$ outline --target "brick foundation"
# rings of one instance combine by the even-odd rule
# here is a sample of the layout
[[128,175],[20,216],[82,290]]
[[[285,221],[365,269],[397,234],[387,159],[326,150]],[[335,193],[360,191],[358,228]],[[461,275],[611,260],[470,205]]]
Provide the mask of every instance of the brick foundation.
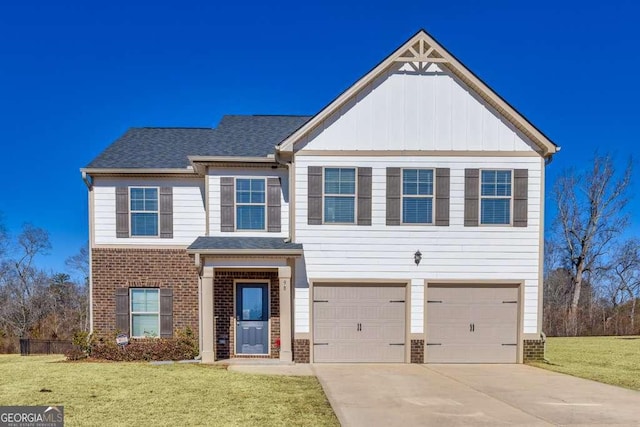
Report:
[[310,339],[293,339],[293,361],[296,363],[310,363]]
[[411,363],[421,364],[424,363],[424,340],[411,340]]
[[[214,285],[214,303],[216,355],[217,360],[234,357],[245,358],[279,358],[279,349],[275,347],[276,341],[280,336],[279,295],[279,282],[278,273],[273,271],[234,271],[215,270]],[[244,280],[263,280],[270,283],[270,306],[269,310],[270,326],[270,355],[236,355],[234,338],[236,325],[235,318],[234,287],[234,281]]]
[[544,341],[540,340],[524,340],[523,353],[523,360],[525,363],[529,362],[544,361],[545,345]]
[[195,267],[193,258],[182,249],[139,249],[117,248],[101,249],[93,248],[92,253],[92,293],[93,327],[97,337],[109,336],[116,331],[115,288],[142,287],[173,288],[173,317],[174,333],[189,326],[197,337],[198,331],[198,273]]

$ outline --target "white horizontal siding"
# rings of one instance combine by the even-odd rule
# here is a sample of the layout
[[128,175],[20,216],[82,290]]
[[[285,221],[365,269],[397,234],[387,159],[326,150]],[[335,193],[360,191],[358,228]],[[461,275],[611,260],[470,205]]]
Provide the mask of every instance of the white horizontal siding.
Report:
[[[410,157],[389,157],[367,156],[356,157],[324,156],[304,156],[304,149],[296,157],[296,242],[304,244],[304,272],[309,280],[337,279],[402,280],[411,281],[411,333],[423,332],[423,302],[416,299],[424,297],[423,281],[512,281],[525,283],[524,318],[523,333],[537,332],[538,295],[541,172],[542,162],[539,157],[464,157],[460,156]],[[347,166],[372,168],[372,226],[342,225],[307,225],[307,174],[308,166]],[[450,227],[425,226],[386,226],[386,167],[402,167],[425,168],[443,167],[450,168]],[[464,172],[465,168],[529,169],[528,216],[528,227],[492,226],[464,227]],[[422,252],[422,261],[418,267],[413,261],[416,250]],[[308,324],[308,319],[297,318],[296,325]],[[304,287],[305,283],[296,280],[296,287]]]
[[310,311],[309,288],[295,288],[294,307],[294,311],[295,315],[294,319],[295,331],[297,333],[308,333],[310,330],[310,324],[309,319]]
[[[143,245],[189,245],[199,236],[205,235],[204,185],[201,179],[123,178],[95,178],[93,187],[94,197],[93,217],[94,225],[94,244]],[[131,237],[133,238],[116,238],[115,189],[121,187],[142,186],[173,187],[173,239]]]
[[405,150],[532,151],[533,143],[462,82],[446,70],[442,71],[435,64],[429,72],[417,73],[410,70],[409,65],[405,65],[404,70],[392,69],[367,86],[341,108],[329,117],[303,140],[306,149],[317,150]]
[[424,281],[420,279],[411,279],[410,292],[411,297],[410,316],[410,329],[411,333],[423,333],[424,319]]
[[[281,169],[256,169],[217,168],[210,169],[207,178],[209,181],[209,205],[210,209],[209,226],[209,236],[235,236],[258,237],[288,237],[289,233],[289,188],[288,171]],[[220,177],[253,178],[258,178],[279,177],[281,181],[282,192],[281,195],[281,229],[280,233],[274,232],[248,230],[244,230],[233,232],[222,232],[220,218]],[[264,222],[268,224],[268,219]]]

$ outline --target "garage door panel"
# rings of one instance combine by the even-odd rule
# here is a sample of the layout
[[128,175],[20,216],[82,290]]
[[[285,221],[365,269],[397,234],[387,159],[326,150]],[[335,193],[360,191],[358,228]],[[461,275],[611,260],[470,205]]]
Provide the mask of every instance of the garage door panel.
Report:
[[427,304],[427,338],[426,361],[430,363],[515,363],[517,359],[517,345],[518,335],[517,328],[518,306],[517,302],[519,291],[515,286],[493,286],[481,285],[453,286],[435,286],[427,288],[428,301],[438,300],[443,302]]
[[469,332],[469,326],[463,327],[459,325],[445,323],[440,325],[434,325],[427,337],[428,343],[435,343],[468,344],[473,342],[473,337]]
[[378,302],[378,305],[361,305],[356,310],[357,315],[356,316],[360,322],[367,321],[379,321],[382,319],[396,319],[400,318],[404,315],[405,309],[404,304],[390,303],[382,301],[384,302]]
[[427,346],[428,363],[514,363],[517,357],[517,346],[504,346],[481,344],[473,347],[473,358],[470,362],[469,355],[469,348],[467,345],[453,344],[447,345],[431,345]]
[[447,287],[428,287],[428,302],[432,301],[438,303],[442,303],[449,304],[453,303],[464,304],[471,302],[471,295],[467,294],[462,294],[453,296]]
[[501,303],[497,304],[473,304],[469,306],[470,311],[472,318],[476,323],[481,322],[498,323],[506,321],[511,321],[517,314],[517,304],[507,304]]
[[476,323],[473,335],[479,343],[488,341],[503,344],[510,343],[517,343],[517,330],[510,325],[480,324]]
[[518,288],[512,287],[497,287],[480,286],[473,288],[463,288],[468,290],[465,296],[470,297],[470,301],[477,305],[486,304],[494,304],[501,303],[504,301],[517,301],[518,297]]
[[365,284],[360,285],[342,284],[340,285],[318,285],[314,287],[314,362],[404,362],[405,354],[405,286],[385,286]]
[[316,342],[327,342],[333,340],[349,340],[357,337],[357,329],[356,324],[334,323],[335,324],[321,325],[316,328],[314,339]]
[[474,347],[474,358],[478,361],[475,363],[514,363],[517,359],[517,346],[505,345],[492,345],[486,344],[484,345],[478,345]]
[[404,343],[405,339],[405,327],[404,322],[396,322],[396,324],[391,324],[379,322],[376,324],[362,324],[361,329],[359,332],[359,337],[363,340],[377,340],[383,342],[399,342]]
[[389,361],[404,362],[404,345],[390,345],[382,346],[376,342],[358,342],[350,341],[344,342],[331,343],[328,345],[314,345],[314,362],[321,363],[374,363],[384,361]]
[[468,304],[450,303],[451,304],[443,303],[430,303],[427,307],[427,314],[429,318],[439,323],[447,324],[468,324],[470,314],[469,312],[470,308]]

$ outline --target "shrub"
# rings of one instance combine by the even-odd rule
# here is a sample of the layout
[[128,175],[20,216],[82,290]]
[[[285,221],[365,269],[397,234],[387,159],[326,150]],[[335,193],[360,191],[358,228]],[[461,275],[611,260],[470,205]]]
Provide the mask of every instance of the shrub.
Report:
[[88,357],[86,352],[82,350],[77,346],[74,345],[71,349],[64,353],[67,360],[71,361],[75,361],[87,358]]
[[72,344],[76,347],[81,351],[85,352],[87,355],[91,355],[91,349],[95,342],[95,336],[89,332],[83,331],[77,331],[73,333]]
[[93,334],[85,331],[77,331],[73,333],[72,344],[72,348],[64,353],[67,359],[67,360],[74,361],[83,359],[89,357],[91,354],[92,348],[95,342],[95,338]]
[[157,338],[137,339],[131,340],[127,346],[121,347],[115,344],[114,340],[107,340],[93,345],[91,349],[91,358],[96,359],[114,361],[144,361],[181,360],[194,359],[198,354],[198,343],[194,336],[193,332],[188,328],[178,333],[175,338]]

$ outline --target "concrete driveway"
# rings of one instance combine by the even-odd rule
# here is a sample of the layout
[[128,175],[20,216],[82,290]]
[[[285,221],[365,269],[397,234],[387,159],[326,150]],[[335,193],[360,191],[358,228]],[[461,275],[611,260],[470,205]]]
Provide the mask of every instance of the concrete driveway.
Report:
[[343,426],[405,426],[430,425],[434,426],[559,425],[640,425],[640,392],[633,391],[523,365],[421,365],[328,364],[312,366]]

